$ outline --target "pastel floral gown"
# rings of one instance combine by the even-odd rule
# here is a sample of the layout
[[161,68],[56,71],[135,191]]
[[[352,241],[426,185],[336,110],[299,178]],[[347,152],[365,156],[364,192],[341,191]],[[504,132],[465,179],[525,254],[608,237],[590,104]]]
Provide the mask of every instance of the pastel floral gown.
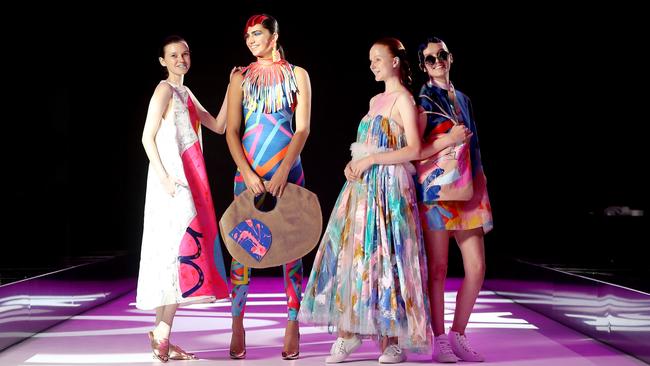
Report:
[[[408,163],[393,165],[372,165],[357,182],[346,181],[334,207],[318,250],[300,309],[299,320],[320,325],[332,326],[345,331],[377,338],[382,336],[399,337],[399,346],[416,350],[429,348],[430,340],[429,306],[426,291],[426,260],[423,244],[417,202],[412,175],[413,167]],[[372,116],[370,112],[361,121],[358,127],[356,143],[352,145],[353,156],[371,152],[395,150],[407,146],[403,128],[394,120],[381,115]]]

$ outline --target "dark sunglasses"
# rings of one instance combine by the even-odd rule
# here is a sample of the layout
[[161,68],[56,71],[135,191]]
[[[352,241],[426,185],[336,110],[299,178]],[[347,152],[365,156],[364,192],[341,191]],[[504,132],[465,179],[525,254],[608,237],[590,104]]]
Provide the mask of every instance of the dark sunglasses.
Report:
[[428,55],[424,58],[424,62],[425,64],[434,65],[438,59],[441,62],[449,60],[448,59],[449,55],[449,53],[444,50],[440,50],[437,56],[429,55]]

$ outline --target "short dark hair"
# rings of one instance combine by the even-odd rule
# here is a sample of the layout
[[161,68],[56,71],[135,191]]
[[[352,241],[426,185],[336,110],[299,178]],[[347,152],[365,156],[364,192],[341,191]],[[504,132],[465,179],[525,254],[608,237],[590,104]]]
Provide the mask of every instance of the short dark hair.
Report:
[[423,52],[427,47],[429,43],[441,43],[445,44],[445,42],[441,39],[437,37],[433,36],[426,38],[426,42],[422,43],[419,45],[417,53],[419,66],[421,70],[426,71]]
[[165,47],[170,44],[175,43],[186,43],[187,45],[187,41],[182,37],[177,35],[170,35],[164,39],[161,46],[159,50],[159,57],[164,58]]

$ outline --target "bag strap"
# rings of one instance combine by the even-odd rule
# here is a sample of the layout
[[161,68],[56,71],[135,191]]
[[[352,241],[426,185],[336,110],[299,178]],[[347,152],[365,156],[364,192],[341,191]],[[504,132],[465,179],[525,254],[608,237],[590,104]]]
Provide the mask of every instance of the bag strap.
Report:
[[450,103],[451,111],[454,116],[454,119],[459,123],[464,123],[460,106],[457,100],[457,97],[456,92],[454,87],[452,83],[448,84],[450,85],[448,92],[448,96]]

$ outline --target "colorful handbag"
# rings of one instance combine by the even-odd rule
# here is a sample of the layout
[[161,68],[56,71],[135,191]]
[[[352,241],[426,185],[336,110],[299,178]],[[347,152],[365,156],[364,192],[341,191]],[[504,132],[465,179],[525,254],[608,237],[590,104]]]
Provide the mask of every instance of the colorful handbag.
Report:
[[[247,189],[235,198],[222,217],[219,223],[223,240],[230,254],[238,261],[246,266],[254,268],[263,268],[277,266],[290,262],[302,257],[311,251],[319,242],[322,229],[322,213],[318,198],[313,192],[292,183],[287,183],[282,196],[276,199],[275,207],[268,211],[262,211],[255,206],[255,197],[251,191]],[[267,193],[264,199],[273,197]]]
[[[417,175],[417,183],[418,197],[423,203],[432,204],[438,201],[466,201],[471,199],[473,195],[472,170],[470,151],[470,145],[467,141],[463,143],[448,147],[428,158],[415,163]],[[447,114],[439,104],[435,103],[440,111],[431,113],[447,118],[436,129],[445,132],[432,134],[426,142],[429,143],[446,134],[450,128],[462,122],[460,120],[461,113],[455,100],[455,93],[451,92],[450,98],[454,116]]]

